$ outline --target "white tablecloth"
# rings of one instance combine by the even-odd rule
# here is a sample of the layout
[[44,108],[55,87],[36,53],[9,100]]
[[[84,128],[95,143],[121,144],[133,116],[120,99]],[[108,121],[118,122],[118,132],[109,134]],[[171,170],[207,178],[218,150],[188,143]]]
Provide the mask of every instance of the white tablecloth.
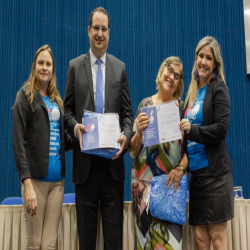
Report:
[[[6,206],[0,205],[0,250],[25,250],[25,233],[24,214],[22,206]],[[241,199],[243,200],[235,200],[235,218],[231,221],[228,222],[228,250],[250,250],[250,200]],[[62,210],[62,215],[58,231],[58,250],[78,250],[78,237],[76,221],[76,213],[75,204],[64,204]],[[124,202],[123,233],[123,250],[134,250],[134,235],[135,231],[134,226],[133,208],[131,202]],[[196,250],[193,238],[193,230],[191,226],[185,225],[183,228],[183,250]],[[103,250],[103,241],[101,216],[99,216],[99,222],[97,240],[97,250]]]

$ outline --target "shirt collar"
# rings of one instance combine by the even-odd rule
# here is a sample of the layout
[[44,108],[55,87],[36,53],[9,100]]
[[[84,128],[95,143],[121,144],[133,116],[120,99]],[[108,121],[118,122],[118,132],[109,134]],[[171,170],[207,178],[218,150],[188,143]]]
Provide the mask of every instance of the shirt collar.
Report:
[[[93,53],[90,47],[90,58],[91,68],[96,62],[97,58]],[[103,56],[100,58],[105,66],[106,62],[106,51]]]

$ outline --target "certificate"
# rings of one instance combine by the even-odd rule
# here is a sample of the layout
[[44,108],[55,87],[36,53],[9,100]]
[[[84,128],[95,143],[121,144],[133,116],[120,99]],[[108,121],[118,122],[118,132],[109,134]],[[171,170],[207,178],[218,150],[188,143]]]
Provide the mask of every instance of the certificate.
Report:
[[83,118],[83,124],[87,130],[87,132],[83,134],[83,151],[88,150],[94,149],[109,148],[120,149],[120,145],[117,141],[120,135],[119,119],[119,115],[117,114],[95,114],[94,116],[86,117]]
[[149,124],[147,128],[143,131],[144,139],[144,146],[148,147],[149,146],[156,145],[162,143],[180,139],[182,138],[181,132],[179,128],[180,120],[178,100],[175,100],[170,102],[155,106],[150,106],[141,108],[141,112],[146,113],[149,118]]

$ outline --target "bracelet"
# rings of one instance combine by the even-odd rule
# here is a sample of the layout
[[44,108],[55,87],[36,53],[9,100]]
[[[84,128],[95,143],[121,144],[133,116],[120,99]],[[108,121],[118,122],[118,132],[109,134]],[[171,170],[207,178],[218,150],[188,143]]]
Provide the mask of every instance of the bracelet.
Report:
[[177,167],[178,167],[183,171],[183,175],[185,175],[187,171],[182,165],[178,165]]

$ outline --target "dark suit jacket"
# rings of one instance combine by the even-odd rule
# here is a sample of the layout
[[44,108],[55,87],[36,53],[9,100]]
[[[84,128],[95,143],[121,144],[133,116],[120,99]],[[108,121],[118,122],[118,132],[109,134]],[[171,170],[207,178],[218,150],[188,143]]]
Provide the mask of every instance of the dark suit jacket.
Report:
[[[65,109],[65,125],[72,138],[74,135],[74,128],[77,123],[82,123],[82,119],[84,110],[95,111],[95,106],[90,57],[89,51],[88,53],[80,56],[70,61],[69,65],[67,81],[66,85],[64,105]],[[133,116],[131,107],[131,103],[127,78],[125,64],[113,56],[108,54],[106,55],[105,91],[105,113],[119,113],[121,130],[123,131],[129,142],[132,135],[132,126]],[[92,157],[97,157],[80,152],[79,142],[74,144],[73,161],[73,181],[77,184],[84,183],[88,175]],[[115,160],[107,160],[114,180],[125,180],[124,160],[122,156]]]
[[[27,178],[43,178],[47,175],[49,159],[50,137],[50,126],[47,107],[39,93],[35,94],[32,104],[29,104],[28,100],[25,94],[26,90],[23,86],[19,92],[17,99],[14,105],[13,114],[13,146],[16,163],[21,182],[22,181]],[[65,175],[65,150],[64,121],[64,114],[59,105],[60,110],[61,124],[61,152],[62,174],[63,178]]]
[[218,81],[214,78],[212,78],[209,83],[206,92],[204,99],[203,106],[203,126],[199,126],[191,125],[191,129],[187,139],[195,142],[205,144],[206,146],[210,170],[210,171],[213,176],[217,176],[225,172],[232,170],[232,165],[226,144],[226,137],[229,125],[230,111],[230,99],[228,89],[226,85],[223,81]]

